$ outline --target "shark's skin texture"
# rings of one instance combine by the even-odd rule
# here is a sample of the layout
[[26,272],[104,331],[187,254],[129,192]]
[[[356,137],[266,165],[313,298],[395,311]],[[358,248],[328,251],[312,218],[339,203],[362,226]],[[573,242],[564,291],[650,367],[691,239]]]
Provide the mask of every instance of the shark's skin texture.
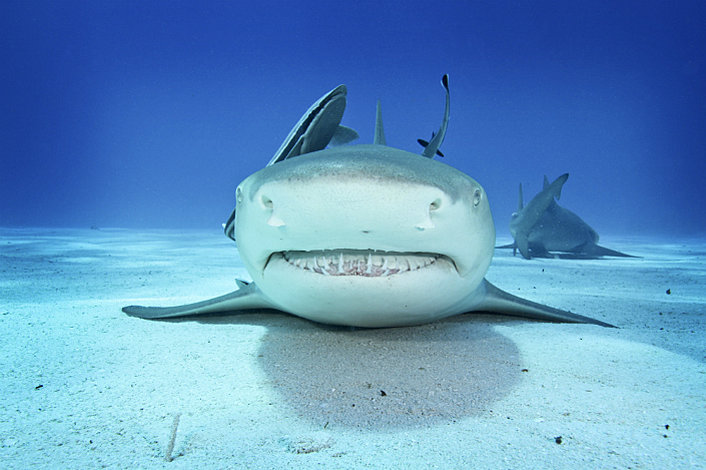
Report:
[[518,210],[511,216],[510,231],[515,243],[498,247],[499,248],[513,248],[513,255],[518,249],[524,258],[529,259],[534,257],[580,259],[596,259],[604,256],[629,257],[633,256],[597,245],[599,237],[596,231],[573,212],[558,205],[555,200],[560,198],[562,188],[569,175],[563,174],[550,184],[545,175],[543,188],[525,207],[523,203],[522,188],[520,184]]
[[390,327],[420,324],[467,312],[490,312],[551,321],[591,323],[606,326],[610,324],[518,298],[499,289],[484,279],[494,251],[495,231],[485,190],[472,177],[433,159],[443,141],[449,117],[448,78],[441,80],[447,95],[445,115],[439,130],[419,155],[384,145],[381,114],[377,112],[375,144],[323,148],[338,134],[353,135],[340,126],[347,90],[341,85],[322,97],[307,111],[266,167],[248,177],[236,188],[236,207],[224,227],[225,234],[237,241],[240,256],[254,283],[238,282],[239,290],[210,300],[176,307],[125,307],[123,311],[137,317],[154,319],[223,312],[237,312],[256,309],[275,309],[321,323],[359,327]]

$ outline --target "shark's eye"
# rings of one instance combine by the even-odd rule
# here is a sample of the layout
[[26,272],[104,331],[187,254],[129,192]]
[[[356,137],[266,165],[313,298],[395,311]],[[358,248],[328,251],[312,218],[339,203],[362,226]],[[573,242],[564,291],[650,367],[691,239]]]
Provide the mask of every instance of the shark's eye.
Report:
[[436,199],[430,204],[429,209],[430,211],[434,211],[439,209],[441,205],[441,201],[440,199]]
[[480,204],[482,197],[482,193],[480,189],[476,189],[474,193],[473,199],[473,203],[474,207],[476,207]]
[[243,198],[242,191],[242,190],[239,186],[236,190],[236,202],[238,203],[242,203]]

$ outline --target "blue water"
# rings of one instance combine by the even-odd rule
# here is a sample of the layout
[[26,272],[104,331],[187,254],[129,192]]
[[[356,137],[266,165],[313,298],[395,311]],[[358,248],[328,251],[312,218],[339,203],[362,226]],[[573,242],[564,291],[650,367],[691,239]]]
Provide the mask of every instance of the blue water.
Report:
[[541,188],[542,177],[571,173],[560,203],[580,215],[600,233],[699,235],[706,233],[706,221],[700,208],[706,196],[706,16],[706,3],[701,1],[541,2],[311,2],[180,2],[5,1],[0,3],[0,98],[0,226],[23,226],[211,228],[221,226],[233,206],[236,183],[266,164],[292,126],[314,100],[341,82],[348,85],[349,99],[343,123],[360,131],[361,143],[371,143],[376,100],[381,99],[388,144],[418,153],[417,138],[427,138],[439,125],[443,110],[443,93],[438,81],[443,73],[451,74],[451,122],[443,149],[445,161],[476,178],[488,192],[499,235],[507,235],[509,217],[517,203],[517,184],[523,182],[527,199]]

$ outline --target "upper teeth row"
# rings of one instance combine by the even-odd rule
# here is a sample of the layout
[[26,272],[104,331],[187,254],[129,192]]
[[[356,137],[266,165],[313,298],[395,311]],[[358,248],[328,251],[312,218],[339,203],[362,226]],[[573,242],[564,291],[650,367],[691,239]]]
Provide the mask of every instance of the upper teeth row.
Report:
[[312,271],[320,274],[337,276],[354,275],[370,277],[385,276],[407,271],[418,270],[435,262],[439,255],[421,254],[393,254],[377,252],[331,252],[286,252],[282,255],[288,263],[299,268]]

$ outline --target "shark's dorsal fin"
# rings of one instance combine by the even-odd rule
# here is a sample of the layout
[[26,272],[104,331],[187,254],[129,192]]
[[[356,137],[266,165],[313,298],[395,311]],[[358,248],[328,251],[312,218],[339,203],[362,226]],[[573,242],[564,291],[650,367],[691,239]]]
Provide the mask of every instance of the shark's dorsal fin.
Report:
[[444,117],[438,132],[434,133],[430,142],[425,147],[422,155],[429,158],[434,158],[444,139],[448,125],[450,110],[450,97],[448,81],[448,74],[446,74],[441,78],[441,83],[445,90],[446,94],[446,99]]
[[[520,183],[519,185],[519,189],[518,208],[518,212],[522,210],[524,206],[523,198],[523,194],[522,183]],[[545,176],[545,180],[546,182],[546,178]]]
[[[543,190],[546,190],[550,185],[550,183],[546,175],[544,175],[543,188]],[[561,192],[563,188],[563,183],[562,183],[555,195],[555,196],[558,201],[561,197]],[[564,178],[564,177],[568,178],[568,174],[566,174],[559,177],[560,178]]]
[[378,99],[376,109],[376,115],[374,137],[374,144],[382,145],[386,145],[386,141],[384,131],[382,117],[381,104]]
[[324,149],[329,143],[338,129],[345,109],[347,89],[345,85],[339,85],[316,101],[306,112],[292,129],[289,134],[268,164],[268,166],[292,157]]
[[[558,201],[561,197],[561,193],[563,188],[563,184],[562,182],[556,193],[556,198]],[[564,183],[568,177],[568,173],[559,177],[558,179],[563,180]]]

